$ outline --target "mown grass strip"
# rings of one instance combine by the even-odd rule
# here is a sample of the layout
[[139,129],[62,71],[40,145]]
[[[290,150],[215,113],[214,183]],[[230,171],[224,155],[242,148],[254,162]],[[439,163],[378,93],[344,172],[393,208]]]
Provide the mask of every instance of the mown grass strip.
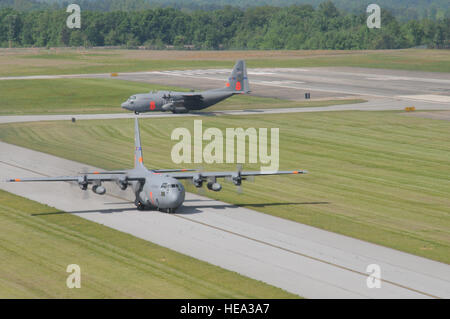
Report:
[[[206,192],[207,196],[284,218],[318,227],[444,262],[450,263],[450,174],[448,158],[450,158],[450,128],[447,121],[434,120],[401,116],[396,112],[322,112],[318,113],[276,114],[271,115],[202,117],[203,131],[210,127],[217,127],[225,133],[226,127],[280,128],[280,169],[306,169],[311,173],[303,176],[278,176],[257,178],[255,183],[244,183],[244,194],[237,195],[234,187],[225,182],[223,191],[218,193]],[[0,139],[5,141],[107,169],[122,169],[132,166],[133,120],[79,121],[74,124],[63,122],[23,123],[0,126]],[[196,164],[176,165],[171,162],[171,150],[176,141],[170,141],[171,132],[177,127],[185,127],[193,132],[193,119],[181,118],[141,119],[141,136],[143,143],[145,164],[151,168],[169,168],[173,167],[198,168]],[[235,170],[235,164],[201,164],[205,170]],[[261,165],[245,164],[245,169],[259,169]]]
[[[0,190],[0,298],[7,298],[295,298],[296,296],[279,289],[178,253],[132,236],[14,195]],[[82,273],[82,289],[67,289],[66,284],[66,266],[74,263],[80,265]]]

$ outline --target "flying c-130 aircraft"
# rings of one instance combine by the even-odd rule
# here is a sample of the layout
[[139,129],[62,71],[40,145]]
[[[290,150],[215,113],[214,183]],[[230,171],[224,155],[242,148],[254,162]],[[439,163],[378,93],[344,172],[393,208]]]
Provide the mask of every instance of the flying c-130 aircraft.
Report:
[[246,93],[250,92],[245,61],[239,59],[235,65],[225,87],[216,89],[198,92],[185,92],[161,91],[132,95],[126,102],[122,103],[121,107],[128,110],[133,111],[137,114],[145,112],[156,111],[170,111],[174,113],[186,113],[192,110],[200,110],[213,105],[233,95]]
[[140,138],[138,118],[135,118],[135,152],[134,169],[86,173],[79,176],[46,177],[40,178],[17,178],[6,180],[9,182],[47,182],[54,181],[76,182],[83,191],[87,191],[89,184],[94,193],[101,195],[106,194],[106,188],[102,186],[102,182],[115,182],[124,191],[130,185],[135,195],[135,204],[138,210],[151,209],[163,210],[169,213],[174,213],[177,208],[181,206],[185,198],[185,190],[180,180],[191,180],[195,187],[201,188],[205,182],[209,190],[216,191],[220,191],[223,187],[217,182],[217,178],[228,178],[237,186],[241,185],[242,181],[252,176],[291,174],[304,174],[308,172],[304,170],[267,172],[253,171],[242,171],[239,169],[236,171],[212,172],[201,172],[197,170],[189,169],[148,169],[144,166],[142,150]]

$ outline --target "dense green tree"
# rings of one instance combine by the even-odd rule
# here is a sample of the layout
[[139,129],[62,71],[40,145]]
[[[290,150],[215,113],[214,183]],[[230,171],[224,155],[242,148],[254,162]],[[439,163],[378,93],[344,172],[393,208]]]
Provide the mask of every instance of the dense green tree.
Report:
[[103,12],[97,11],[82,11],[81,30],[71,30],[66,27],[67,13],[63,10],[39,10],[23,12],[8,8],[0,9],[0,46],[7,47],[10,43],[15,46],[88,46],[121,45],[131,48],[143,45],[153,48],[164,48],[171,45],[181,49],[187,45],[200,49],[370,49],[391,49],[425,45],[438,48],[448,48],[450,35],[450,18],[435,20],[426,18],[421,20],[399,21],[389,10],[382,10],[382,22],[381,29],[368,29],[366,23],[367,13],[351,14],[342,12],[331,1],[322,3],[316,10],[310,5],[295,5],[287,7],[273,7],[269,6],[255,7],[244,10],[228,6],[212,11],[199,11],[188,12],[171,8],[158,8],[132,12],[124,11]]
[[7,38],[9,42],[9,46],[11,46],[15,43],[17,42],[18,36],[20,32],[20,26],[21,22],[19,18],[17,13],[12,12],[6,16],[4,20],[6,25],[7,34]]

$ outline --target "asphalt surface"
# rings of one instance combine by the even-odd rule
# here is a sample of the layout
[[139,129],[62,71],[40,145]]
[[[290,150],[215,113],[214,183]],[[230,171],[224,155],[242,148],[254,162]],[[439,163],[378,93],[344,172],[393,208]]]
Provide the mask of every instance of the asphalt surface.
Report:
[[[76,186],[65,183],[12,183],[0,182],[0,188],[10,192],[57,208],[61,210],[130,234],[202,260],[284,289],[290,292],[309,298],[450,298],[450,266],[437,262],[286,220],[188,193],[184,206],[174,215],[153,211],[137,211],[132,203],[132,193],[119,191],[114,184],[107,184],[108,194],[103,196],[96,195],[90,191],[84,193]],[[0,178],[66,175],[76,174],[86,165],[0,142]],[[378,264],[381,270],[381,288],[368,288],[366,283],[368,278],[367,267],[371,264]],[[40,212],[35,212],[30,218],[35,218]],[[87,199],[83,199],[85,194],[90,194]]]
[[[314,67],[310,68],[262,68],[248,69],[248,75],[251,89],[253,95],[303,101],[305,92],[311,93],[311,99],[352,97],[383,98],[398,100],[421,101],[450,103],[450,77],[449,73],[424,72],[361,68],[335,67]],[[120,73],[113,79],[118,79],[149,83],[176,86],[201,90],[223,87],[232,69],[201,69],[199,70],[182,70]],[[17,79],[91,78],[111,78],[109,73],[102,74],[88,74],[4,77],[0,77],[0,80]]]
[[[202,112],[192,112],[185,114],[174,114],[170,112],[141,113],[138,117],[142,118],[184,117],[212,116],[231,115],[238,116],[249,115],[294,113],[311,112],[349,111],[382,111],[403,110],[407,107],[412,106],[411,102],[404,100],[393,100],[384,98],[382,99],[377,99],[363,103],[330,106],[324,107],[277,108],[273,109],[226,110],[210,112],[206,111]],[[78,120],[122,119],[135,117],[134,113],[130,112],[123,113],[101,114],[78,114],[56,115],[22,115],[0,116],[0,124],[5,123],[25,122],[46,121],[69,121],[73,118]],[[450,103],[435,103],[418,101],[413,104],[416,110],[430,111],[431,110],[450,110]]]
[[[424,100],[433,101],[433,96],[438,95],[446,96],[446,102],[450,104],[450,75],[445,73],[416,72],[412,71],[354,68],[336,67],[317,67],[313,68],[271,68],[249,69],[248,76],[252,93],[259,96],[273,97],[296,100],[304,99],[304,93],[310,92],[312,98],[323,98],[357,96],[402,99],[410,99],[414,100],[416,95],[431,95]],[[230,70],[224,69],[209,69],[205,70],[186,70],[142,73],[138,74],[127,73],[119,74],[118,78],[128,80],[159,84],[174,85],[198,89],[208,89],[222,86],[230,74]]]

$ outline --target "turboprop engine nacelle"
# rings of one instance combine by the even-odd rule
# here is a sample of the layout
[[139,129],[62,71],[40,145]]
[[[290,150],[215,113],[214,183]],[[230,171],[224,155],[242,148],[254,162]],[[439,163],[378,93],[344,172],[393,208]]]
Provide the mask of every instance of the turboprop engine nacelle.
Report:
[[216,182],[214,183],[211,182],[207,183],[207,188],[210,190],[216,191],[216,192],[221,190],[222,188],[221,184],[220,184]]
[[86,176],[81,176],[83,177],[78,177],[78,184],[81,190],[87,190],[88,185],[87,178]]
[[200,174],[196,174],[192,179],[192,183],[193,183],[195,187],[200,188],[203,186],[203,180]]
[[92,187],[92,191],[97,194],[99,195],[103,195],[107,192],[106,191],[105,187],[97,185],[95,185]]
[[171,111],[175,108],[174,103],[167,103],[163,105],[162,108],[163,111]]
[[116,182],[120,189],[122,190],[126,190],[128,186],[128,183],[127,178],[119,178]]

